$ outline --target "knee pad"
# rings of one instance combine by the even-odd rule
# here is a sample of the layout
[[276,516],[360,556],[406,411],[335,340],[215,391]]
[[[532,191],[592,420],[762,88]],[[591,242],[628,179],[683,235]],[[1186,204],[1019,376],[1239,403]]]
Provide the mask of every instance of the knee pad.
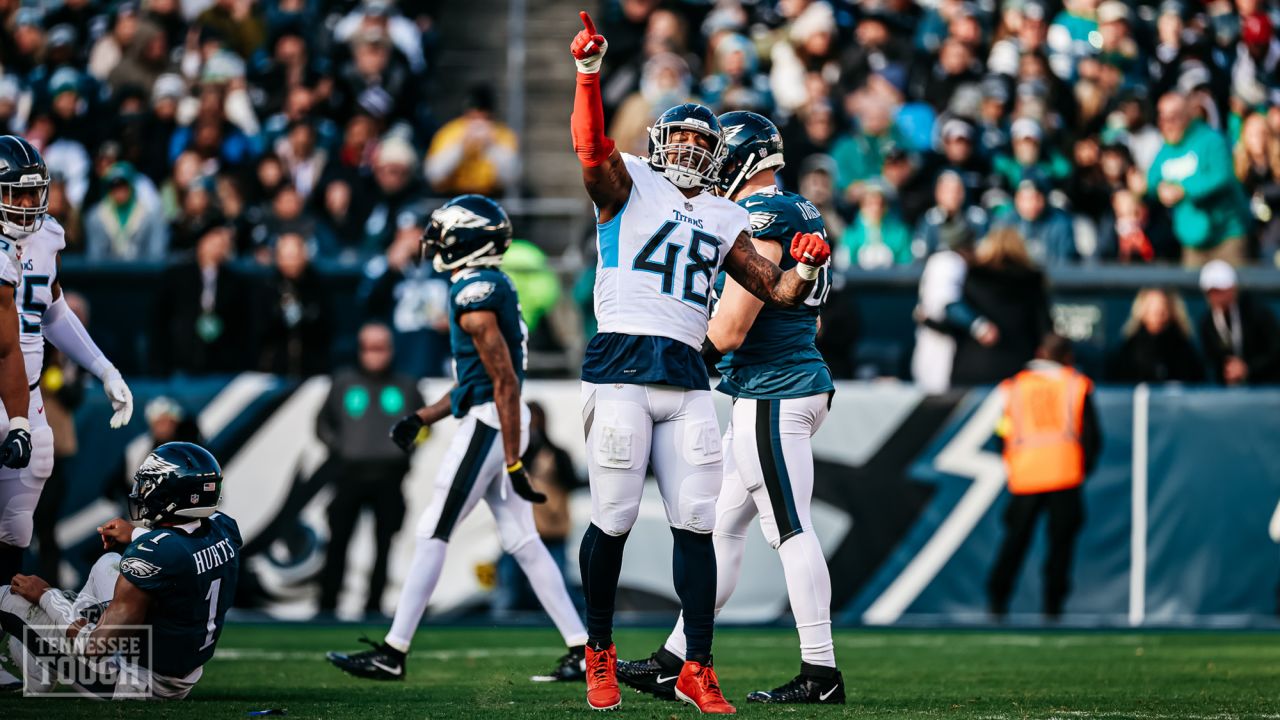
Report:
[[53,432],[48,425],[33,428],[32,435],[32,453],[28,470],[42,482],[50,477],[54,466],[54,443]]
[[615,502],[600,500],[591,517],[591,522],[608,535],[617,537],[629,533],[638,518],[639,510],[639,504]]
[[715,528],[716,506],[722,477],[717,473],[699,473],[686,478],[682,484],[678,500],[678,506],[673,514],[671,526],[702,534],[709,533]]

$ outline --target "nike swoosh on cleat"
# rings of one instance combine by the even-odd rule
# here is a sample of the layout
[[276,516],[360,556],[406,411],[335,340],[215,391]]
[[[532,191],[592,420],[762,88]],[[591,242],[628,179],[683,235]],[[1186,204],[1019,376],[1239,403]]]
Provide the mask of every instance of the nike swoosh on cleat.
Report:
[[824,701],[830,697],[839,688],[838,684],[837,686],[833,686],[830,690],[825,693],[820,693],[819,697],[821,701]]
[[672,676],[664,677],[659,674],[656,678],[656,682],[660,684],[676,679],[680,676],[678,674]]
[[375,660],[371,660],[371,665],[388,673],[397,676],[401,675],[403,671],[403,667],[400,666],[393,668],[383,664]]

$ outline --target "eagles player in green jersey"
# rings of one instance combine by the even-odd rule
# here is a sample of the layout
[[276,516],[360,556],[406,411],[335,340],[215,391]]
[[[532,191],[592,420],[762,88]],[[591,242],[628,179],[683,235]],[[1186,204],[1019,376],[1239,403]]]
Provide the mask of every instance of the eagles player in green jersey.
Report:
[[[703,356],[717,365],[723,379],[717,389],[735,398],[731,425],[724,439],[726,458],[713,535],[717,564],[717,613],[729,599],[739,578],[747,528],[758,513],[762,532],[781,557],[791,606],[800,638],[801,670],[794,679],[772,690],[751,692],[747,701],[774,704],[844,704],[845,686],[835,662],[830,616],[830,580],[823,553],[813,530],[810,513],[814,471],[810,439],[825,419],[834,387],[831,374],[815,345],[820,310],[830,290],[829,268],[824,266],[809,297],[797,308],[768,307],[731,279],[726,279],[703,348]],[[806,198],[779,189],[773,174],[784,165],[781,137],[773,123],[754,112],[734,111],[719,116],[729,150],[720,175],[719,191],[749,211],[756,252],[786,269],[796,263],[783,249],[797,234],[826,234],[819,211]],[[618,663],[618,679],[638,690],[666,698],[674,698],[674,680],[685,654],[682,620],[662,647],[647,660]]]
[[206,449],[190,443],[176,442],[162,445],[149,454],[135,474],[133,489],[129,497],[130,523],[118,518],[99,528],[105,548],[124,547],[111,595],[100,600],[106,607],[96,622],[40,577],[16,575],[0,602],[0,619],[15,637],[22,638],[21,623],[56,627],[90,654],[112,644],[107,641],[136,632],[137,626],[151,627],[151,653],[142,659],[138,680],[146,686],[81,687],[102,697],[142,691],[159,698],[184,699],[203,675],[203,666],[212,657],[235,594],[242,541],[236,521],[217,511],[222,489],[222,468]]
[[479,195],[462,195],[433,212],[422,242],[423,253],[440,272],[451,272],[449,324],[456,379],[455,387],[438,401],[403,418],[392,428],[391,439],[407,452],[413,451],[423,430],[451,415],[460,422],[438,473],[434,493],[417,526],[415,551],[390,630],[381,644],[368,641],[372,649],[354,653],[331,652],[326,655],[331,664],[356,677],[378,680],[404,680],[409,647],[440,576],[452,533],[483,498],[493,513],[502,548],[516,559],[542,605],[562,635],[568,650],[549,674],[530,678],[538,682],[583,681],[587,634],[569,596],[561,572],[535,530],[531,503],[545,503],[546,497],[532,488],[521,459],[528,443],[529,412],[519,398],[525,374],[527,333],[513,282],[498,268],[512,238],[512,226],[504,210],[496,202]]

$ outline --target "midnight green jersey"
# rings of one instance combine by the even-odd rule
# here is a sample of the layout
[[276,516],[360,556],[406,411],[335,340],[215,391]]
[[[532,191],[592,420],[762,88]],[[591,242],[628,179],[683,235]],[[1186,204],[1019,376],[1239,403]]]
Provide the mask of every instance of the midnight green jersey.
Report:
[[472,406],[492,401],[494,391],[493,384],[469,334],[460,327],[459,320],[462,315],[470,311],[485,310],[495,312],[499,329],[506,342],[518,382],[522,384],[525,375],[527,332],[521,313],[516,289],[509,277],[497,269],[478,268],[462,271],[453,277],[450,292],[449,320],[450,324],[450,340],[457,385],[451,394],[451,410],[454,417],[463,417]]
[[220,512],[202,521],[192,533],[176,527],[157,527],[129,544],[122,557],[119,571],[127,580],[150,595],[151,603],[145,622],[152,627],[152,653],[150,669],[157,674],[173,677],[184,677],[207,662],[213,655],[215,646],[223,628],[226,614],[234,599],[240,563],[241,536],[235,521]]
[[[834,388],[830,372],[815,345],[820,310],[830,290],[829,267],[823,267],[810,297],[800,307],[787,309],[764,305],[740,347],[725,356],[718,368],[723,378],[717,390],[738,397],[765,399],[781,399],[802,397],[828,392]],[[813,204],[799,195],[770,186],[737,202],[749,211],[754,239],[778,242],[782,247],[781,269],[788,270],[797,264],[789,252],[791,241],[797,232],[826,235],[821,215]]]

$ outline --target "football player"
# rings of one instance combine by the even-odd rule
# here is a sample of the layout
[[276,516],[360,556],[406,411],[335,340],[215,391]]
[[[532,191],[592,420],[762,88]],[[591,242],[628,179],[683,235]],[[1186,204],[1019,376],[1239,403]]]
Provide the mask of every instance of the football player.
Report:
[[[148,455],[135,474],[132,492],[129,496],[130,523],[118,518],[98,528],[106,548],[124,546],[111,594],[99,599],[100,589],[114,574],[109,561],[96,563],[89,585],[100,588],[72,601],[37,576],[16,575],[9,588],[0,588],[0,620],[15,638],[22,638],[21,624],[55,626],[89,655],[113,648],[106,640],[123,637],[142,624],[151,627],[152,650],[135,681],[123,673],[120,686],[80,688],[105,697],[148,690],[158,698],[179,699],[187,696],[203,674],[203,666],[212,657],[236,592],[242,540],[235,520],[217,511],[223,482],[222,471],[216,460],[206,449],[188,442],[162,444]],[[93,614],[83,610],[106,604],[96,624],[90,622]],[[28,657],[25,667],[31,670],[39,666]]]
[[602,711],[620,706],[612,631],[615,597],[626,538],[636,520],[648,466],[654,469],[674,539],[673,575],[684,616],[685,659],[674,685],[674,695],[708,713],[733,713],[736,709],[724,699],[712,666],[711,650],[716,590],[716,564],[711,535],[722,477],[720,436],[705,365],[699,354],[706,337],[714,280],[722,268],[746,291],[774,306],[795,307],[808,297],[831,251],[820,234],[798,234],[789,250],[797,265],[786,272],[757,252],[751,240],[748,210],[712,193],[726,149],[717,117],[706,107],[688,103],[666,110],[651,128],[647,160],[619,152],[604,132],[599,72],[607,44],[584,11],[583,27],[570,46],[578,69],[571,128],[587,191],[596,208],[599,255],[594,293],[599,332],[588,342],[583,367],[583,413],[592,500],[591,522],[581,544],[580,561],[587,607],[587,698],[589,706]]
[[[4,403],[11,417],[11,433],[29,428],[30,463],[0,468],[0,583],[5,583],[20,569],[22,555],[32,536],[32,518],[43,484],[51,473],[54,460],[53,436],[47,422],[39,386],[45,339],[102,381],[114,411],[109,425],[116,429],[128,423],[132,413],[132,395],[118,370],[104,356],[66,302],[59,281],[60,252],[65,246],[63,228],[47,214],[49,173],[41,154],[22,137],[0,136],[0,242],[0,270],[8,263],[15,271],[11,277],[0,271],[5,290],[0,290],[0,326],[8,327],[4,315],[11,285],[16,305],[19,343],[25,368],[25,383],[29,388],[28,404],[15,413],[7,394]],[[9,371],[10,364],[0,358],[0,371]],[[0,347],[8,334],[0,331]]]
[[[844,704],[844,682],[835,662],[829,607],[831,586],[825,558],[812,528],[810,512],[814,473],[810,439],[825,419],[834,387],[831,374],[815,345],[819,312],[830,290],[828,267],[823,267],[816,285],[800,307],[786,309],[767,306],[731,278],[726,280],[709,327],[703,355],[717,364],[723,378],[717,389],[735,398],[730,427],[725,436],[725,478],[717,504],[713,540],[717,562],[716,613],[727,603],[739,579],[748,524],[758,513],[763,534],[781,557],[792,610],[800,637],[801,673],[774,690],[749,693],[748,702]],[[783,254],[783,246],[795,235],[810,233],[826,237],[824,224],[816,207],[804,197],[779,189],[774,174],[784,166],[782,140],[774,123],[756,113],[736,111],[719,116],[728,148],[719,186],[721,193],[749,211],[754,244],[759,254],[788,268],[796,262]],[[635,689],[674,700],[675,677],[688,653],[681,621],[663,646],[646,661],[619,663],[618,678]]]
[[351,654],[330,652],[329,662],[356,677],[383,680],[403,680],[411,641],[439,579],[453,529],[484,499],[495,517],[502,548],[516,559],[569,649],[550,674],[532,679],[544,681],[583,679],[586,632],[567,591],[560,570],[535,530],[531,503],[545,502],[546,497],[532,488],[521,459],[528,442],[529,409],[519,400],[527,362],[527,335],[513,282],[498,268],[512,239],[512,226],[504,210],[495,202],[478,194],[456,197],[434,212],[422,240],[423,252],[440,272],[451,272],[449,323],[457,385],[435,403],[403,418],[391,430],[392,439],[407,452],[411,452],[426,428],[450,415],[461,421],[437,476],[435,491],[416,528],[416,549],[389,633],[370,650]]

